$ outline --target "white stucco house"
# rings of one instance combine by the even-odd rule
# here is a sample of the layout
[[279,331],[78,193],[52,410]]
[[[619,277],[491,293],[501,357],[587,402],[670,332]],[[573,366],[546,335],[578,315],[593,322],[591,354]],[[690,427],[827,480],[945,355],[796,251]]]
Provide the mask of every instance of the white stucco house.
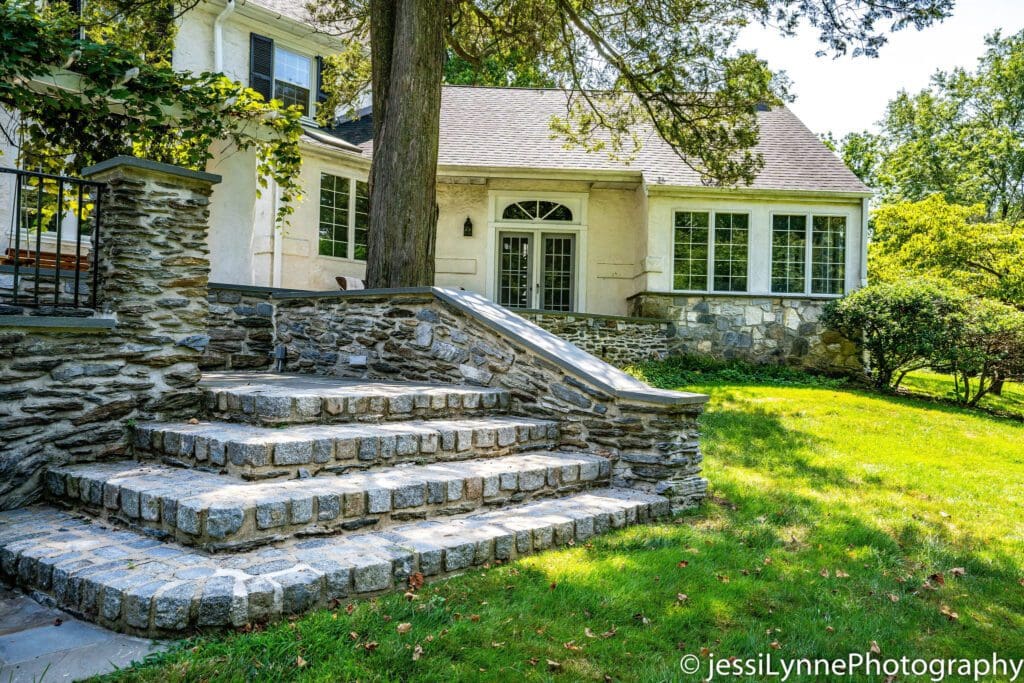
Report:
[[[436,285],[474,290],[510,308],[618,316],[651,316],[673,321],[681,350],[773,360],[813,357],[818,365],[850,363],[852,350],[816,325],[822,303],[863,285],[866,278],[867,209],[870,190],[785,107],[758,112],[764,167],[752,185],[727,189],[707,186],[657,135],[648,136],[637,158],[629,163],[566,146],[551,135],[550,118],[566,112],[566,92],[548,89],[444,87],[439,162]],[[221,71],[265,94],[304,107],[310,116],[302,144],[305,197],[284,229],[275,227],[275,188],[258,198],[255,153],[219,148],[206,170],[224,177],[213,196],[210,239],[213,282],[310,290],[337,289],[337,276],[363,277],[368,209],[366,181],[373,151],[372,111],[323,131],[311,120],[318,104],[319,57],[338,48],[332,37],[317,33],[305,20],[304,0],[203,0],[182,18],[172,63],[180,70]]]

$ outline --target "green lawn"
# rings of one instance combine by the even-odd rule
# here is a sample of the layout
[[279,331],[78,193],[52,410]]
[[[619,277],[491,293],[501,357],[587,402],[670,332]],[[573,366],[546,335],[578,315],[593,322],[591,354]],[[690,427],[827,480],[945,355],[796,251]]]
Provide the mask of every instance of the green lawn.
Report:
[[[400,594],[319,613],[256,633],[190,641],[119,678],[157,681],[275,679],[335,680],[572,679],[637,681],[699,679],[679,673],[679,656],[689,653],[727,657],[836,657],[867,652],[874,640],[885,657],[1024,657],[1024,423],[908,398],[884,397],[823,382],[802,386],[788,374],[784,386],[731,380],[726,372],[683,387],[712,394],[703,425],[703,441],[713,498],[700,509],[659,525],[627,529],[586,544],[426,586],[411,603]],[[648,375],[663,385],[684,381],[671,372],[653,371]]]
[[[951,400],[955,400],[953,377],[928,371],[918,371],[907,375],[902,384],[902,388],[911,393]],[[979,404],[981,408],[996,412],[1024,417],[1024,385],[1017,383],[1007,383],[1000,397],[990,393],[983,397]]]

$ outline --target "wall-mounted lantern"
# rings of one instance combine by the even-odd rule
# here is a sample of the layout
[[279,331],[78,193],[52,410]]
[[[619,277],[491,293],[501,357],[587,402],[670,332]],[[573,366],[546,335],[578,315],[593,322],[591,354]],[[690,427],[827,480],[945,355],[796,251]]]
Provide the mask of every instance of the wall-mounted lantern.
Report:
[[473,237],[473,224],[471,218],[467,216],[463,226],[463,235],[466,237]]

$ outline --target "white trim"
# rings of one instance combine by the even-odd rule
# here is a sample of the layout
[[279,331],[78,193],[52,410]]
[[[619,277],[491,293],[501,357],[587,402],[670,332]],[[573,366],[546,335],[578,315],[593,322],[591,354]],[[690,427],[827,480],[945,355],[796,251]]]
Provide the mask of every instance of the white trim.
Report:
[[[669,212],[670,220],[670,238],[671,250],[669,268],[671,291],[675,293],[690,295],[706,294],[747,296],[751,295],[750,287],[751,279],[751,241],[753,233],[753,227],[752,222],[753,212],[749,210],[690,208],[671,207]],[[708,214],[707,288],[700,290],[681,290],[675,289],[675,217],[677,213],[704,213]],[[746,290],[742,291],[713,290],[714,280],[715,233],[715,218],[718,213],[724,214],[747,215],[747,224]]]
[[[315,251],[315,255],[320,258],[327,258],[338,259],[365,265],[367,260],[355,258],[356,200],[357,182],[367,183],[368,181],[362,178],[347,174],[330,172],[321,169],[317,178],[318,184],[316,189],[317,203]],[[320,238],[319,234],[321,213],[323,209],[322,199],[323,175],[328,175],[340,180],[348,181],[348,205],[346,235],[346,256],[342,257],[319,253]]]

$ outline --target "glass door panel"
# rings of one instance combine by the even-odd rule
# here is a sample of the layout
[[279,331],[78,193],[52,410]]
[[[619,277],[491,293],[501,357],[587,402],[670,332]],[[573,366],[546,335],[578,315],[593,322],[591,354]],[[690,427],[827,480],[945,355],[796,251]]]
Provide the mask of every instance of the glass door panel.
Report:
[[533,304],[533,240],[531,234],[521,233],[503,233],[499,233],[499,269],[498,304],[510,308],[531,308]]
[[575,259],[575,238],[573,234],[562,234],[545,234],[541,237],[543,243],[540,286],[541,309],[555,311],[574,311]]

